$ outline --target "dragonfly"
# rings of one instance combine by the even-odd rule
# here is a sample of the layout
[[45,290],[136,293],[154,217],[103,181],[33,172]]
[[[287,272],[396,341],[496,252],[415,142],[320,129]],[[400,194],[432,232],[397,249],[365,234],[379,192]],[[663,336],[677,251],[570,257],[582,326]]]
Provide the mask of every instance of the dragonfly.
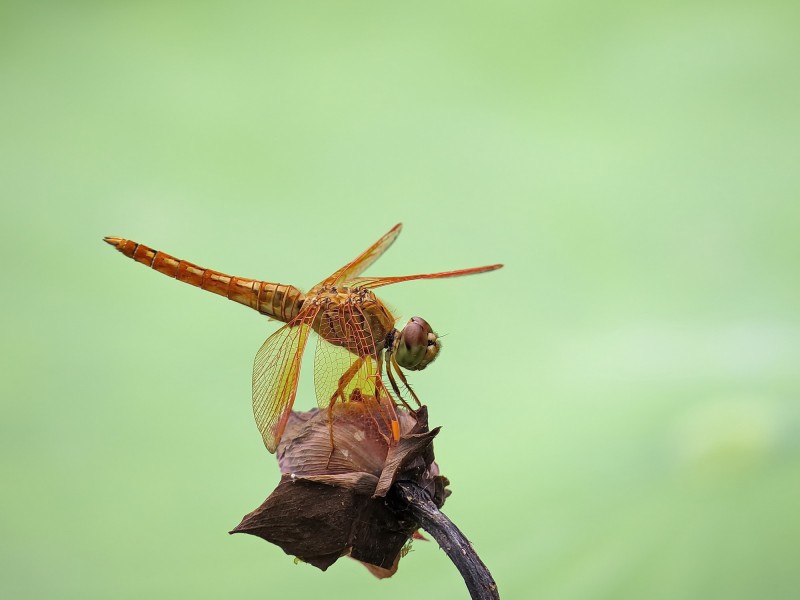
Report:
[[397,320],[373,291],[380,287],[413,280],[449,278],[483,273],[502,268],[501,264],[441,272],[391,277],[365,277],[361,276],[396,240],[403,226],[398,223],[357,257],[337,270],[305,293],[295,286],[229,275],[197,265],[131,240],[114,237],[103,238],[124,255],[165,275],[249,307],[270,318],[286,324],[267,338],[255,355],[252,382],[252,401],[254,417],[266,448],[272,453],[276,451],[292,410],[297,392],[302,357],[311,333],[315,331],[317,340],[314,356],[314,387],[319,408],[328,410],[333,445],[333,405],[354,399],[375,398],[375,411],[388,427],[392,442],[399,440],[400,430],[396,406],[413,411],[401,392],[400,385],[421,406],[403,371],[421,371],[436,359],[441,348],[441,340],[424,318],[414,316],[399,331],[395,326]]

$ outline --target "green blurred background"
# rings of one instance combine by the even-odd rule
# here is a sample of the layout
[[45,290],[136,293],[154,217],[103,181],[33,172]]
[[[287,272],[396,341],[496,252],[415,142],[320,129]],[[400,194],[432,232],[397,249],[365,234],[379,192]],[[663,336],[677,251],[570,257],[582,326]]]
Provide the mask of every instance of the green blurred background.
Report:
[[[342,560],[324,574],[256,538],[225,533],[270,493],[280,476],[251,419],[250,380],[253,353],[276,325],[244,308],[149,272],[100,242],[103,235],[124,236],[226,272],[310,287],[402,220],[405,233],[369,274],[394,275],[505,262],[500,272],[450,281],[416,282],[385,289],[382,296],[404,318],[420,313],[445,335],[442,358],[412,379],[442,432],[436,446],[439,463],[453,486],[445,511],[468,534],[507,598],[795,598],[800,585],[800,243],[800,129],[799,4],[786,2],[509,2],[488,3],[262,2],[197,3],[5,2],[0,7],[0,148],[2,271],[2,418],[0,422],[0,596],[7,598],[465,598],[463,582],[435,543],[417,542],[394,579],[378,582],[354,561]],[[305,377],[297,406],[312,407],[311,381]]]

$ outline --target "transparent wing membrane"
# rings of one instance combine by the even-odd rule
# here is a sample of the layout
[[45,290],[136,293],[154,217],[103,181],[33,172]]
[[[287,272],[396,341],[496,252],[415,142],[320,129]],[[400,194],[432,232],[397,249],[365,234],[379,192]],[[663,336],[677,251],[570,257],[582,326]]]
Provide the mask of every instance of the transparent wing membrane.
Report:
[[280,440],[294,402],[303,351],[309,336],[316,311],[311,311],[305,314],[301,313],[295,321],[286,325],[270,336],[256,353],[253,371],[253,411],[256,423],[268,450],[274,453]]
[[338,285],[346,281],[358,276],[379,258],[394,242],[401,231],[402,225],[398,223],[376,242],[354,260],[341,268],[324,280],[323,285]]
[[[314,361],[314,381],[317,400],[319,407],[323,409],[327,408],[335,396],[337,402],[348,401],[353,397],[356,389],[362,394],[375,395],[375,377],[377,373],[377,361],[371,356],[359,357],[342,347],[330,344],[318,335]],[[340,380],[342,385],[340,390]]]
[[318,404],[322,409],[330,408],[332,404],[347,402],[369,402],[368,413],[398,440],[399,425],[391,397],[382,380],[379,363],[383,350],[383,340],[373,340],[369,328],[365,326],[365,317],[358,308],[351,305],[345,305],[324,314],[320,320],[320,333],[315,354],[314,380]]
[[334,395],[338,395],[339,401],[347,401],[354,389],[358,388],[364,393],[373,394],[374,379],[377,374],[377,350],[379,343],[372,339],[371,331],[366,326],[364,313],[349,303],[324,312],[321,316],[319,324],[319,337],[315,354],[315,385],[318,403],[321,408],[327,407]]
[[435,273],[392,277],[358,277],[348,281],[351,286],[372,289],[392,284],[408,281],[424,279],[436,279],[456,277],[476,274],[493,271],[502,267],[502,263],[480,267]]

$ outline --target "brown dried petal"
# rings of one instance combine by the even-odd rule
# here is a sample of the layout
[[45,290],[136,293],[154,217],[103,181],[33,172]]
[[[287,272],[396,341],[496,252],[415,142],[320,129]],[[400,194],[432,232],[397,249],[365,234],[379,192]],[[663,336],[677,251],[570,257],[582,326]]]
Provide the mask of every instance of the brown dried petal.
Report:
[[260,507],[246,516],[231,533],[247,533],[261,537],[279,546],[286,552],[324,570],[341,556],[347,555],[368,564],[377,566],[376,576],[390,576],[396,569],[402,547],[420,526],[403,511],[398,511],[386,503],[383,497],[398,478],[414,482],[430,491],[438,504],[444,501],[446,479],[440,476],[433,458],[432,441],[439,430],[427,431],[427,414],[424,406],[415,416],[400,410],[401,440],[396,444],[389,444],[388,425],[381,417],[375,418],[375,407],[365,403],[351,402],[333,407],[335,449],[332,454],[327,411],[316,410],[303,413],[292,413],[277,452],[280,467],[283,474],[280,484]]
[[409,470],[414,471],[415,479],[423,479],[425,471],[429,465],[425,465],[423,454],[432,444],[433,439],[438,433],[441,428],[437,428],[425,433],[410,435],[401,438],[397,445],[393,446],[389,449],[384,467],[374,494],[381,497],[385,496],[389,489],[396,479],[397,475],[402,472],[408,474]]
[[324,570],[345,553],[351,536],[352,520],[348,515],[353,514],[356,496],[346,489],[313,482],[293,481],[289,478],[285,478],[261,506],[244,517],[242,521],[231,533],[247,533],[258,536],[281,547],[286,553],[297,557]]
[[415,522],[402,519],[381,499],[374,499],[368,495],[358,494],[354,490],[309,480],[284,477],[278,487],[260,507],[246,516],[231,533],[247,533],[258,536],[281,547],[286,552],[325,571],[339,557],[347,554],[363,562],[390,569],[405,543],[420,526]]

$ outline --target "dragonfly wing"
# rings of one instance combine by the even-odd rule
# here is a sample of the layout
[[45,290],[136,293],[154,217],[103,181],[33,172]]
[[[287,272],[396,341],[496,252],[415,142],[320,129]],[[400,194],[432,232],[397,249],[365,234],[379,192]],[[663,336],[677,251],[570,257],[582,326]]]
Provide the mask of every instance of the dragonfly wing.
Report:
[[295,398],[302,356],[308,338],[316,311],[310,314],[301,314],[291,323],[284,326],[267,339],[255,355],[253,373],[253,411],[256,423],[268,450],[274,454],[276,450],[293,405]]
[[[317,401],[320,408],[324,409],[328,407],[339,389],[340,381],[344,381],[340,391],[345,400],[349,400],[356,389],[365,395],[374,395],[375,377],[377,370],[377,362],[373,356],[360,357],[340,346],[336,346],[326,341],[318,335],[314,361],[314,378]],[[337,401],[342,401],[340,396]]]
[[321,323],[315,356],[314,380],[318,403],[321,409],[326,409],[333,403],[357,401],[364,403],[365,411],[387,439],[399,440],[399,423],[393,402],[381,379],[378,358],[383,351],[383,340],[375,340],[362,332],[370,330],[363,326],[364,316],[356,306],[343,306],[335,317],[327,313]]
[[326,408],[336,393],[344,396],[344,400],[349,400],[352,392],[357,388],[364,394],[373,394],[377,372],[377,358],[379,350],[383,348],[383,340],[373,340],[364,315],[356,305],[345,304],[339,307],[337,311],[326,312],[320,321],[314,371],[315,386],[319,407]]
[[502,264],[494,264],[480,267],[435,273],[410,275],[406,276],[390,277],[360,277],[353,279],[348,282],[350,285],[372,289],[401,282],[424,279],[435,279],[455,277],[470,275],[493,271],[502,267]]
[[321,285],[338,285],[344,281],[357,277],[380,257],[393,243],[401,231],[402,224],[398,223],[376,242],[355,259],[335,272],[323,281]]

